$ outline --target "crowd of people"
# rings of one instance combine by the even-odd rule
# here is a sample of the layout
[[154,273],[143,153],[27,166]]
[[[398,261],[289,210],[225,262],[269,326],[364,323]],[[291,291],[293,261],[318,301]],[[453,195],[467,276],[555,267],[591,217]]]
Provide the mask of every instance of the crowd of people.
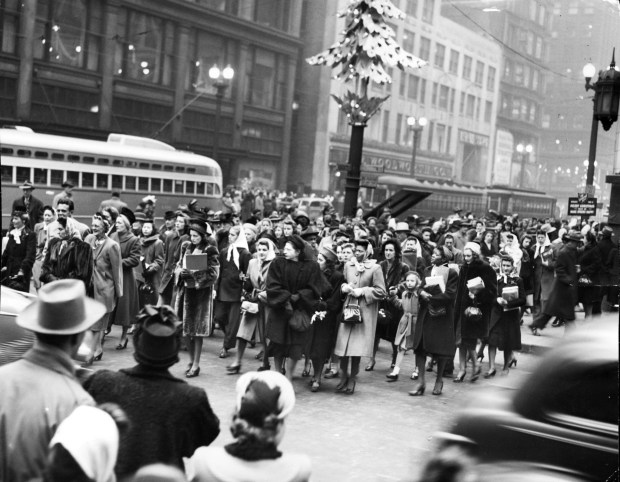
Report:
[[[115,458],[116,475],[134,474],[148,463],[162,462],[182,469],[182,457],[191,457],[189,480],[237,480],[230,474],[213,479],[228,456],[240,459],[234,470],[257,470],[251,461],[273,459],[272,474],[282,470],[282,480],[306,480],[310,469],[305,458],[297,459],[286,476],[278,446],[282,421],[294,403],[291,381],[300,370],[311,392],[325,391],[324,379],[335,379],[333,389],[345,395],[355,394],[363,358],[369,359],[363,370],[373,372],[381,339],[391,344],[392,359],[386,382],[398,382],[405,352],[416,353],[410,396],[425,396],[427,374],[437,373],[431,394],[441,396],[446,378],[458,383],[507,374],[517,363],[524,313],[532,314],[531,332],[538,336],[552,318],[554,326],[574,326],[576,305],[582,304],[587,321],[617,304],[620,273],[618,246],[610,227],[595,223],[529,219],[492,212],[480,217],[457,209],[442,219],[426,219],[413,215],[397,220],[387,210],[378,217],[367,217],[360,207],[355,216],[342,218],[327,209],[315,219],[293,204],[276,209],[255,199],[242,211],[225,198],[223,211],[202,210],[195,202],[164,213],[162,226],[154,225],[154,211],[143,205],[132,211],[115,195],[94,213],[90,227],[73,220],[74,200],[61,196],[54,206],[40,206],[40,218],[31,219],[28,202],[16,203],[2,258],[2,283],[23,291],[39,289],[38,315],[31,314],[30,328],[37,334],[37,343],[29,357],[41,367],[52,360],[63,367],[62,377],[76,378],[68,363],[74,351],[87,368],[102,359],[105,338],[115,324],[122,328],[117,350],[125,350],[132,336],[138,366],[118,372],[98,371],[81,387],[75,382],[68,405],[56,413],[59,422],[85,401],[119,405],[130,422],[149,426],[144,414],[169,411],[176,391],[183,390],[187,404],[170,419],[170,427],[152,427],[150,440],[119,424],[120,444],[129,447]],[[204,338],[212,336],[217,328],[223,333],[218,358],[235,357],[224,369],[232,375],[247,371],[238,381],[239,398],[233,432],[242,438],[213,459],[215,449],[206,447],[219,434],[219,424],[203,391],[181,384],[168,371],[183,347],[189,355],[185,378],[199,377]],[[50,294],[62,283],[78,282],[93,309],[86,307],[88,316],[64,332],[42,331],[46,316],[46,289]],[[45,459],[49,437],[25,467],[24,474],[39,473],[59,457],[76,456],[69,448]],[[0,410],[18,401],[5,384],[17,382],[26,366],[1,368],[0,391],[8,398]],[[259,346],[255,370],[244,370],[247,345]],[[167,436],[174,426],[187,426],[182,440]],[[496,367],[497,350],[504,352],[501,370]],[[154,390],[171,396],[148,397]],[[100,415],[108,426],[110,415]]]

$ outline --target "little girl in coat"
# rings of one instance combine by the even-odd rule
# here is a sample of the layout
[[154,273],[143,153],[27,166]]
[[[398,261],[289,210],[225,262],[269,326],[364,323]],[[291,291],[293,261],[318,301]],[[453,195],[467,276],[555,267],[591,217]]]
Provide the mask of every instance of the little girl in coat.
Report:
[[394,346],[398,346],[398,352],[395,364],[391,372],[387,376],[389,383],[398,380],[400,370],[400,366],[403,360],[405,352],[413,347],[413,335],[418,312],[419,302],[419,290],[421,283],[420,275],[415,271],[410,271],[407,275],[404,281],[400,299],[399,299],[394,291],[389,301],[403,310],[403,314],[399,323],[394,341]]

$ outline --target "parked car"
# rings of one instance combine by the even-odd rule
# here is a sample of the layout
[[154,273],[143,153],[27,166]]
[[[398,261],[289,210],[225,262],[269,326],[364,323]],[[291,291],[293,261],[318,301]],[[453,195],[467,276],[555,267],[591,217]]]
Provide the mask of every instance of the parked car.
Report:
[[439,446],[434,458],[435,463],[458,446],[475,458],[476,462],[484,466],[514,463],[527,467],[530,472],[534,466],[544,474],[555,473],[581,480],[618,480],[618,334],[616,325],[597,328],[593,324],[565,339],[560,346],[548,353],[534,373],[518,389],[482,394],[472,400],[461,410],[449,431],[438,434]]
[[9,363],[18,359],[33,345],[35,337],[33,333],[17,325],[16,320],[18,314],[37,298],[36,296],[9,288],[5,286],[0,286],[0,366]]
[[314,197],[302,197],[297,199],[298,204],[298,208],[304,210],[308,215],[311,220],[316,220],[316,218],[321,217],[326,207],[327,207],[330,212],[333,208],[333,207],[330,201],[326,199],[322,198]]

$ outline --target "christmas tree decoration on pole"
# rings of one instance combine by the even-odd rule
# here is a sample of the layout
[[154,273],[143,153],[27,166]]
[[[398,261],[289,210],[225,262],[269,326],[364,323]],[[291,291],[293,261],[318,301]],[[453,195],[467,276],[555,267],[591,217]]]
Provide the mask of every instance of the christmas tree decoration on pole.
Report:
[[346,10],[339,12],[338,18],[346,18],[341,40],[324,51],[306,60],[311,65],[325,65],[337,70],[334,78],[342,81],[346,84],[354,84],[354,89],[349,91],[343,97],[332,96],[346,115],[352,128],[349,156],[349,168],[345,189],[344,215],[353,215],[356,209],[359,189],[361,160],[363,147],[363,130],[369,120],[389,97],[368,97],[367,92],[370,81],[381,85],[393,82],[387,69],[395,67],[401,70],[421,68],[426,62],[403,50],[395,40],[395,32],[385,21],[385,17],[401,19],[406,15],[389,0],[351,0]]

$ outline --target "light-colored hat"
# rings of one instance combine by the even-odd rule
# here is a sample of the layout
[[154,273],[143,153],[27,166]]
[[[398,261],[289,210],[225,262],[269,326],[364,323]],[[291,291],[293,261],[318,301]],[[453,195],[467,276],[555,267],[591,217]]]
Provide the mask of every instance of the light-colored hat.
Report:
[[33,184],[30,181],[26,180],[18,187],[21,189],[29,189],[34,190],[35,188]]
[[83,332],[104,316],[106,309],[102,303],[87,297],[84,283],[80,280],[67,279],[55,281],[45,285],[38,291],[38,299],[22,311],[18,316],[16,321],[19,326],[37,333],[61,335],[69,335]]
[[395,231],[398,232],[409,232],[411,231],[409,226],[407,222],[398,222],[396,225]]

